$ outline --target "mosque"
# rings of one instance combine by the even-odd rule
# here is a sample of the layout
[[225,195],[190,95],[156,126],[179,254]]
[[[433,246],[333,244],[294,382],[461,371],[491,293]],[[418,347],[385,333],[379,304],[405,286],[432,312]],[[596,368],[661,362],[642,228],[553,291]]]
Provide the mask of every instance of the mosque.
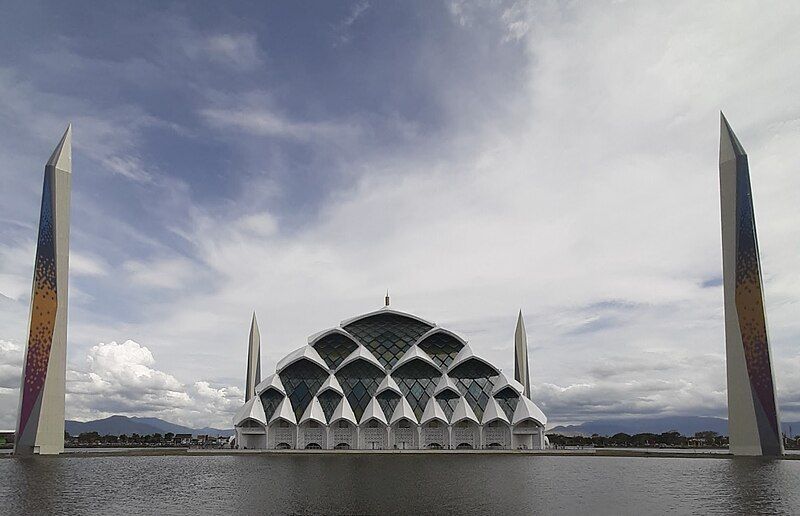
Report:
[[260,340],[255,314],[251,328],[245,403],[234,417],[237,445],[247,449],[542,449],[545,444],[546,416],[530,398],[526,335],[520,312],[515,339],[515,378],[509,378],[493,364],[477,355],[462,337],[420,317],[390,308],[388,294],[384,308],[354,317],[310,337],[307,344],[290,353],[277,364],[275,373],[260,381]]

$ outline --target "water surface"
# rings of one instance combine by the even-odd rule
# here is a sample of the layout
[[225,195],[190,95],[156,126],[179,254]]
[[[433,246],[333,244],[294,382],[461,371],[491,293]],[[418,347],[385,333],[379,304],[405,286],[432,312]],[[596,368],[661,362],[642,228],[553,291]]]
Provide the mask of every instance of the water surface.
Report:
[[182,456],[48,457],[0,459],[0,510],[12,514],[118,514],[122,513],[173,514],[355,513],[572,514],[787,514],[800,512],[800,461],[745,458],[642,458],[506,455],[358,455],[245,454],[234,456]]

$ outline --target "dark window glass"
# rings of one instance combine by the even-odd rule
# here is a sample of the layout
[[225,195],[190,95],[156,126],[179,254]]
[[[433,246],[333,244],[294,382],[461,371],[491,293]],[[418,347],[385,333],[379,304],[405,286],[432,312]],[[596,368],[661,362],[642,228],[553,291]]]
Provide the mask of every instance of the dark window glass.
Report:
[[396,407],[400,400],[400,395],[393,391],[386,390],[378,394],[376,398],[383,411],[388,421],[392,416]]
[[437,401],[445,413],[449,421],[459,400],[460,396],[450,390],[446,390],[439,393],[436,397]]
[[467,359],[447,374],[455,381],[457,387],[475,413],[479,420],[481,419],[493,387],[493,383],[497,377],[497,373],[495,369],[479,360],[475,359]]
[[392,373],[392,376],[398,384],[400,388],[415,414],[418,419],[422,416],[425,406],[432,395],[437,382],[441,375],[439,371],[431,365],[419,359],[415,359],[405,363]]
[[339,366],[343,360],[353,352],[357,348],[357,344],[345,336],[338,333],[333,333],[324,337],[315,343],[314,347],[326,363],[333,369]]
[[315,363],[303,357],[289,366],[279,373],[280,378],[289,398],[297,420],[299,420],[313,397],[327,378],[329,373]]
[[280,403],[283,399],[283,395],[274,389],[270,388],[261,393],[260,397],[264,410],[267,422],[269,422],[272,416]]
[[513,419],[513,415],[519,400],[519,395],[515,390],[510,387],[507,387],[502,389],[494,396],[500,406],[510,421]]
[[358,422],[360,422],[361,417],[371,398],[377,390],[381,380],[385,377],[385,373],[373,364],[361,359],[357,359],[345,366],[336,373],[336,377],[340,384]]
[[339,394],[329,389],[317,396],[325,416],[326,421],[330,421],[332,415],[342,398],[343,397]]
[[371,351],[384,367],[392,367],[418,338],[431,329],[431,326],[411,318],[391,313],[383,313],[374,315],[347,325],[343,328],[354,336],[360,342]]
[[424,339],[419,345],[422,350],[429,354],[436,364],[440,366],[447,366],[451,363],[458,353],[463,347],[462,343],[450,335],[442,333],[436,333]]

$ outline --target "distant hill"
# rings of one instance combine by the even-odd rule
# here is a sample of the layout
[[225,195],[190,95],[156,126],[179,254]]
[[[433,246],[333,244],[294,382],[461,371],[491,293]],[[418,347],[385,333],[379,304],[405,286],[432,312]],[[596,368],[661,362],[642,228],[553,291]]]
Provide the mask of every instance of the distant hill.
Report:
[[231,429],[218,429],[207,427],[196,429],[172,423],[156,418],[145,418],[116,415],[102,419],[84,422],[65,420],[65,431],[71,435],[76,436],[81,433],[95,431],[102,435],[118,435],[125,434],[130,435],[134,433],[141,435],[147,435],[157,433],[164,434],[170,432],[175,434],[180,433],[189,433],[193,435],[231,436],[235,432]]
[[[697,432],[709,430],[714,431],[721,435],[728,435],[728,421],[724,418],[691,416],[667,416],[651,418],[631,418],[600,420],[587,422],[577,425],[558,426],[551,429],[546,433],[560,434],[571,436],[590,436],[594,434],[609,436],[619,433],[635,434],[640,433],[654,433],[658,434],[670,431],[677,431],[684,435],[693,435]],[[782,427],[787,436],[791,425],[794,436],[800,433],[800,423],[794,422],[783,422]]]

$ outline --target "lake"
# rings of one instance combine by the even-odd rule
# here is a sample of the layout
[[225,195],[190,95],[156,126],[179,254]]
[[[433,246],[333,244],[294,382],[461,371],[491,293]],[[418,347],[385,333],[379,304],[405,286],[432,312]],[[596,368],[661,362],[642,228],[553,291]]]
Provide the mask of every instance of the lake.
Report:
[[364,513],[563,514],[732,514],[784,514],[800,512],[800,461],[747,458],[660,458],[453,454],[320,455],[290,454],[247,454],[228,456],[148,456],[0,458],[0,510],[9,514],[118,514],[122,513],[171,514]]

